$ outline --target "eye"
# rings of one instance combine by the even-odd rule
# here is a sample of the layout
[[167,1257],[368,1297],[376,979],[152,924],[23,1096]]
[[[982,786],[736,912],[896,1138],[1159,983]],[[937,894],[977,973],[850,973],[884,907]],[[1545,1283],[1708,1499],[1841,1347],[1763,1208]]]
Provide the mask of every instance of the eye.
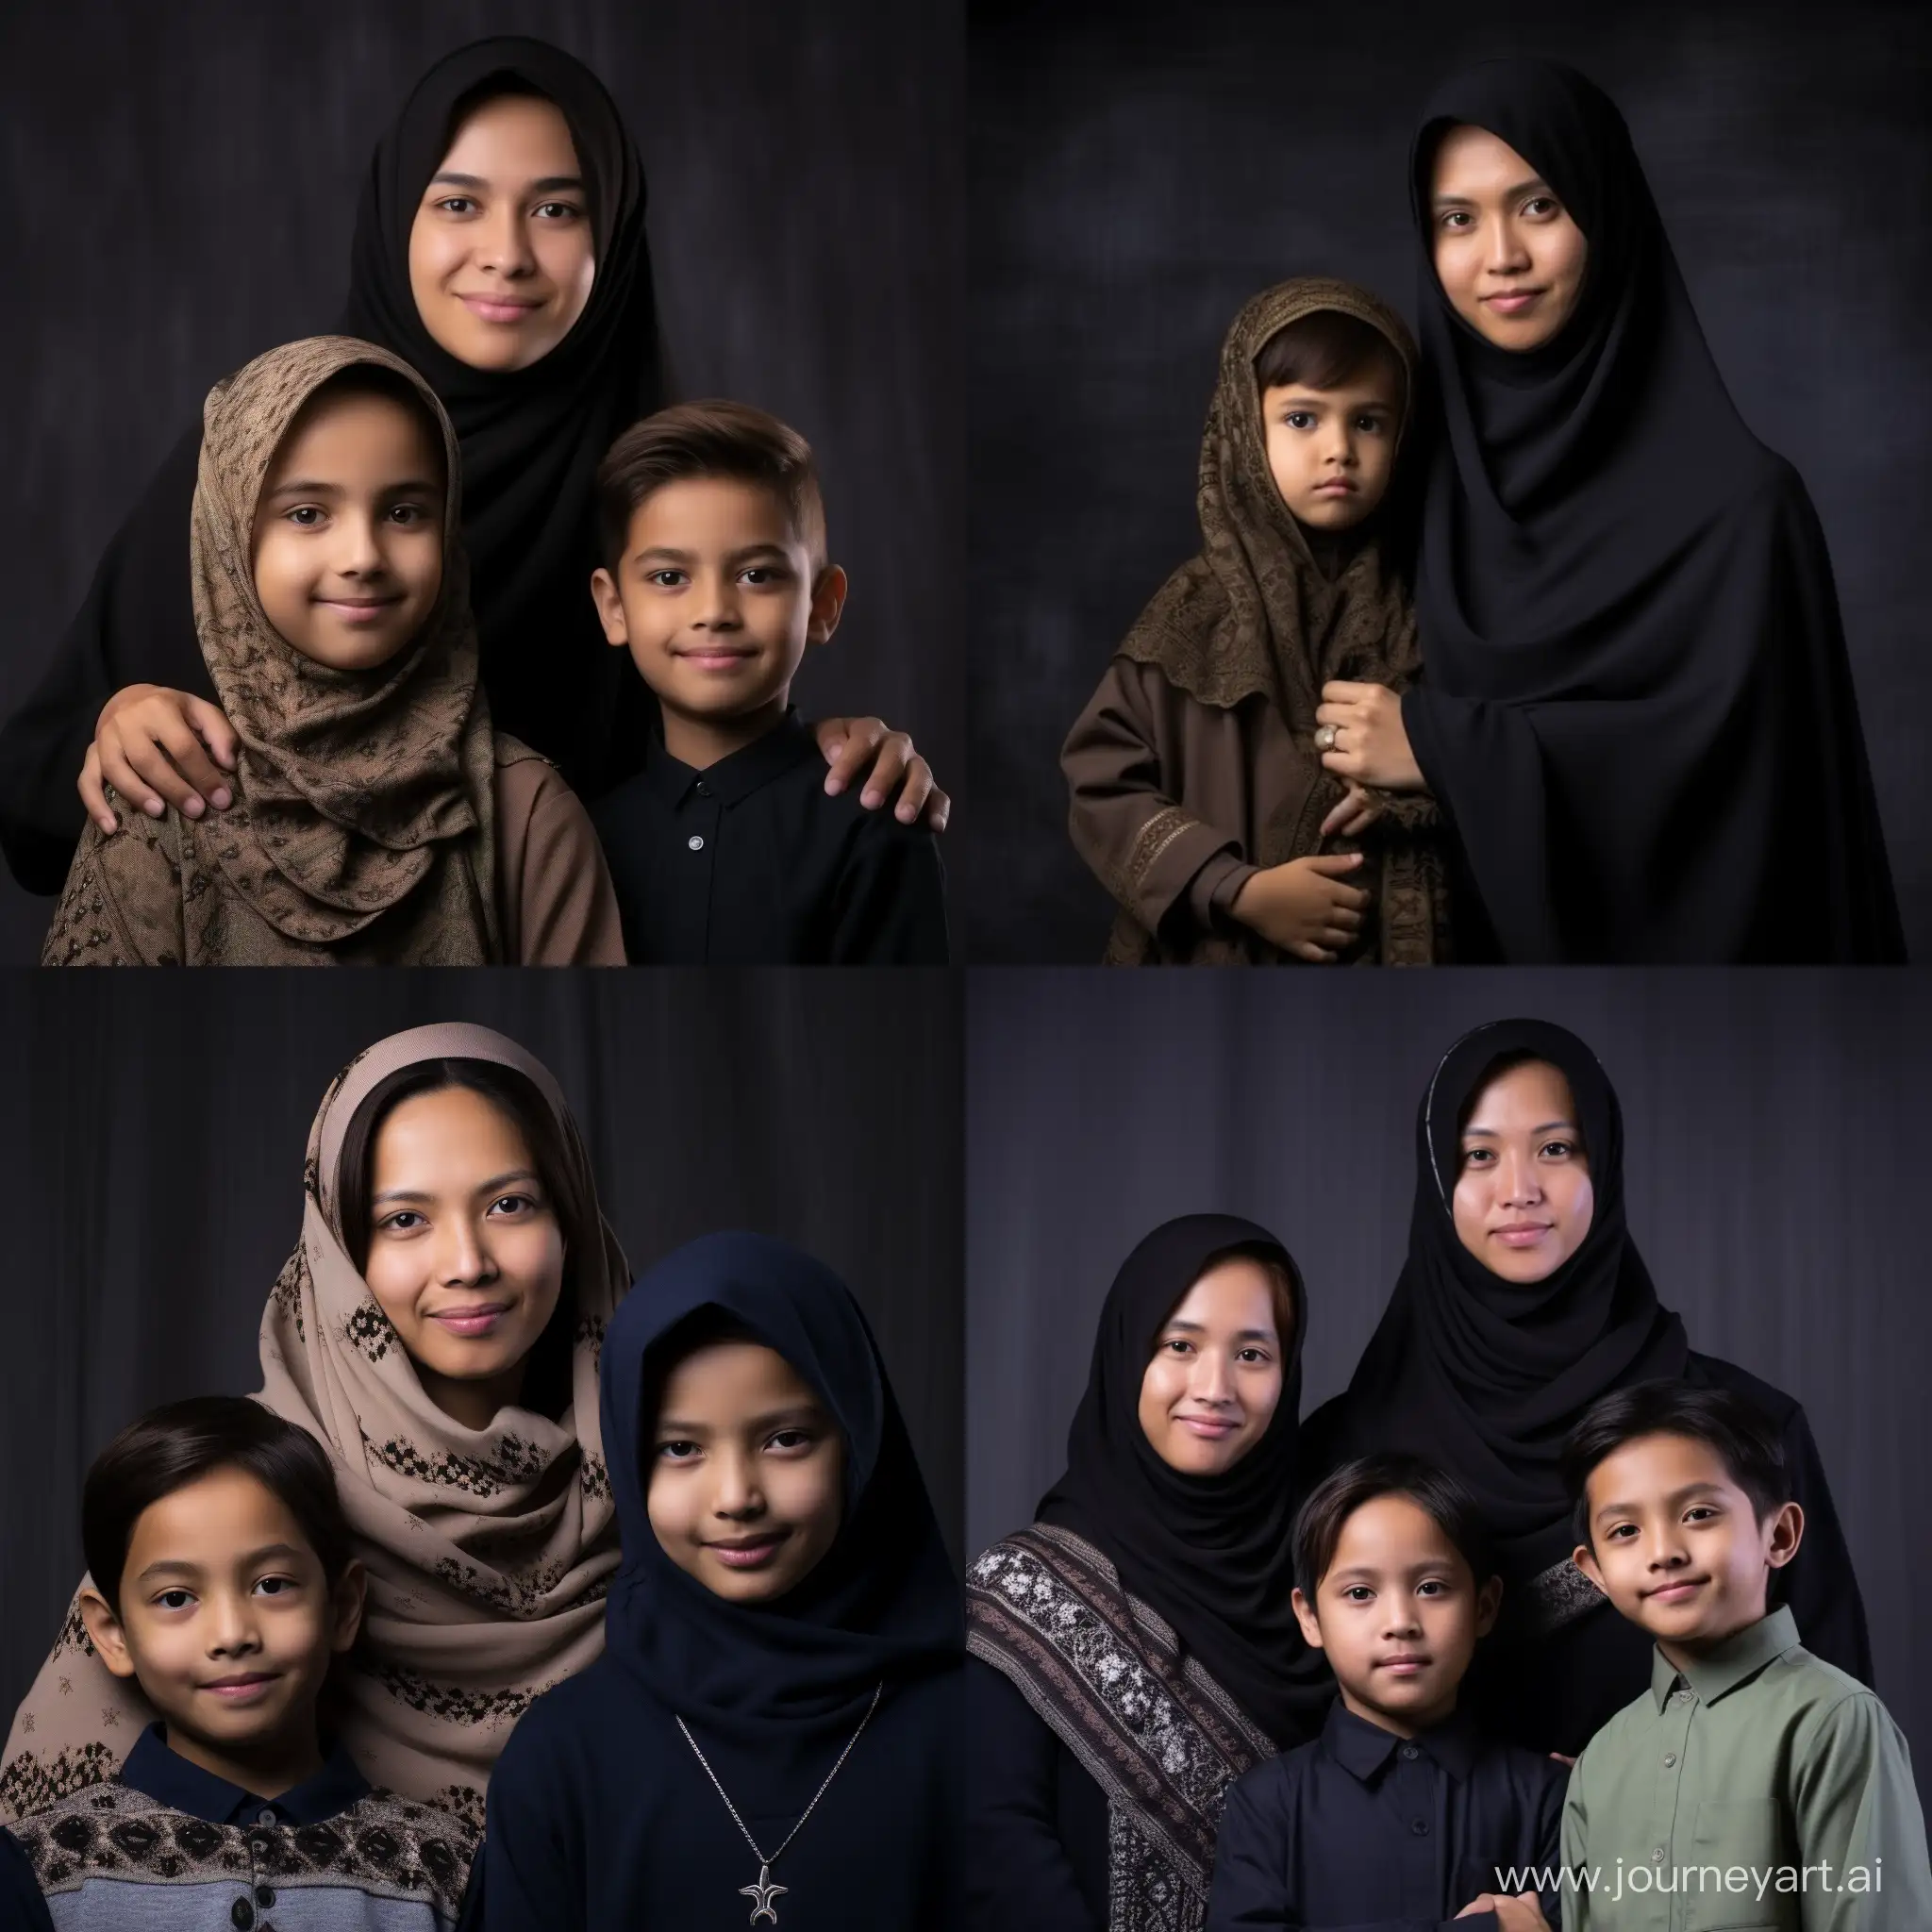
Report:
[[403,1209],[394,1212],[376,1223],[380,1231],[400,1234],[411,1232],[419,1225],[426,1225],[426,1219],[415,1210]]
[[1624,1540],[1636,1534],[1636,1525],[1631,1524],[1620,1524],[1605,1532],[1606,1540]]
[[303,528],[316,528],[324,519],[325,513],[319,507],[305,505],[296,507],[284,513],[285,520]]
[[815,1445],[816,1438],[809,1430],[798,1427],[777,1430],[769,1440],[767,1447],[774,1451],[795,1453],[808,1450]]
[[1307,410],[1289,410],[1282,419],[1289,427],[1300,431],[1306,431],[1315,426],[1315,417],[1313,412]]
[[1554,1158],[1566,1158],[1575,1151],[1574,1143],[1559,1139],[1545,1142],[1540,1151],[1543,1157]]
[[1706,1505],[1693,1506],[1686,1511],[1685,1521],[1689,1522],[1714,1518],[1721,1513],[1715,1506]]
[[491,1203],[489,1212],[495,1215],[502,1208],[514,1215],[536,1211],[541,1204],[532,1196],[525,1193],[508,1193]]
[[1373,413],[1366,413],[1357,417],[1356,427],[1366,434],[1381,434],[1385,427],[1384,419]]
[[255,1587],[257,1591],[271,1597],[287,1595],[299,1590],[298,1580],[285,1575],[270,1575],[258,1579]]
[[459,216],[475,211],[477,205],[471,197],[464,195],[452,195],[441,199],[434,204],[437,208],[451,215]]
[[193,1600],[191,1592],[184,1589],[176,1588],[159,1592],[153,1601],[158,1608],[169,1611],[178,1611],[188,1607]]
[[1442,1579],[1425,1579],[1417,1585],[1417,1594],[1428,1597],[1439,1597],[1447,1593],[1449,1586]]
[[1345,1587],[1341,1593],[1344,1601],[1355,1604],[1364,1603],[1372,1598],[1373,1592],[1368,1586],[1357,1585]]
[[1266,1350],[1257,1346],[1250,1346],[1238,1351],[1237,1358],[1252,1365],[1266,1365],[1273,1359]]
[[1486,1147],[1474,1146],[1463,1149],[1462,1160],[1465,1167],[1487,1164],[1493,1159],[1493,1150]]
[[1192,1353],[1192,1344],[1186,1338],[1173,1337],[1166,1340],[1162,1344],[1163,1349],[1179,1355]]
[[666,567],[645,573],[645,581],[662,589],[675,588],[688,581],[687,574],[680,570]]
[[411,527],[428,522],[430,513],[425,507],[414,504],[399,504],[392,507],[390,512],[391,519],[406,527]]
[[1526,215],[1551,216],[1560,211],[1559,205],[1553,196],[1540,195],[1532,198],[1524,204],[1523,211]]
[[659,1460],[675,1463],[693,1460],[698,1453],[698,1445],[686,1440],[675,1439],[658,1443],[656,1453]]
[[575,220],[581,213],[580,209],[569,203],[551,201],[537,206],[532,211],[536,215],[558,221]]
[[777,566],[770,565],[749,566],[740,574],[742,581],[753,588],[763,588],[775,586],[787,580],[790,574]]
[[1466,210],[1454,209],[1444,212],[1440,218],[1440,226],[1452,232],[1462,232],[1457,225],[1472,222],[1473,218]]

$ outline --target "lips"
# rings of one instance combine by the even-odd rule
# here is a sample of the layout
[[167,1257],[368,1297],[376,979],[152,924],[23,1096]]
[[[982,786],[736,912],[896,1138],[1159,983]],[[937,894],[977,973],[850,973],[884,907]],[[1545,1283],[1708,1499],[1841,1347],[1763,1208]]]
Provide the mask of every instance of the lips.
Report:
[[1234,1433],[1241,1425],[1237,1420],[1224,1417],[1184,1414],[1174,1418],[1179,1424],[1203,1440],[1221,1441]]
[[1678,1579],[1672,1583],[1657,1587],[1642,1593],[1644,1600],[1669,1604],[1686,1601],[1704,1586],[1707,1579],[1700,1577],[1690,1579]]
[[491,1303],[430,1311],[428,1318],[441,1324],[458,1335],[468,1337],[480,1336],[491,1332],[508,1311],[508,1305]]
[[457,298],[480,319],[492,323],[515,325],[530,316],[541,304],[534,300],[477,294],[461,294]]
[[732,671],[748,663],[758,655],[754,650],[721,647],[714,649],[688,649],[673,652],[673,656],[681,661],[689,662],[701,670],[713,671]]
[[275,1674],[262,1673],[239,1674],[205,1684],[198,1688],[231,1704],[248,1704],[263,1696],[275,1680]]
[[1492,1236],[1510,1247],[1524,1247],[1533,1244],[1551,1232],[1551,1224],[1508,1224],[1491,1230]]
[[790,1530],[778,1530],[742,1539],[708,1542],[705,1546],[711,1555],[729,1568],[741,1571],[756,1570],[768,1564],[790,1536]]
[[1356,493],[1357,487],[1352,480],[1341,478],[1327,479],[1316,486],[1316,493],[1341,495]]
[[1534,304],[1544,291],[1541,289],[1518,290],[1479,297],[1482,302],[1505,314],[1513,314],[1522,312]]
[[1412,1675],[1428,1664],[1431,1659],[1424,1654],[1403,1653],[1377,1659],[1374,1668],[1388,1671],[1399,1675]]

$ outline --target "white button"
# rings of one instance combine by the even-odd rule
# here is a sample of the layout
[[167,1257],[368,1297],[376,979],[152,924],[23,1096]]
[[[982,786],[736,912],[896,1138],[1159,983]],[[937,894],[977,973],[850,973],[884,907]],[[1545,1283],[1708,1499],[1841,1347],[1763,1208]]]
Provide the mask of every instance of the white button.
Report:
[[695,852],[702,850],[705,842],[704,838],[700,835],[692,834],[688,841],[688,847],[691,851]]

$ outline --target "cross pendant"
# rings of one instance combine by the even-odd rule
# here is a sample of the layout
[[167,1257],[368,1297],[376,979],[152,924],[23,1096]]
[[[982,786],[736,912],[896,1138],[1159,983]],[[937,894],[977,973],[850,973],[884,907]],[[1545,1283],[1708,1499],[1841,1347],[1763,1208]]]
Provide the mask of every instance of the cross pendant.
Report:
[[753,1924],[765,1921],[775,1926],[778,1923],[777,1915],[772,1902],[775,1896],[785,1893],[789,1888],[769,1881],[769,1864],[761,1862],[759,1877],[756,1884],[740,1889],[740,1895],[750,1897],[755,1901],[749,1923]]

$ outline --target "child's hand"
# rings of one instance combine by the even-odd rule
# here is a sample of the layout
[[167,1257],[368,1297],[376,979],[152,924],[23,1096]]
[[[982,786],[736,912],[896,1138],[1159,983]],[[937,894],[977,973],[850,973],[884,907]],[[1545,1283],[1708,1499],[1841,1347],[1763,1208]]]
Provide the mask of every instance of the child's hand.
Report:
[[950,796],[937,786],[927,762],[916,753],[908,734],[891,731],[880,718],[832,718],[820,721],[810,728],[830,767],[824,790],[834,796],[870,767],[870,775],[859,801],[866,809],[878,808],[899,789],[895,816],[906,824],[919,821],[923,808],[925,824],[935,832],[944,831],[950,813]]
[[1341,948],[1354,941],[1359,933],[1369,892],[1341,882],[1363,863],[1359,853],[1300,858],[1256,873],[1241,887],[1229,908],[1236,918],[1281,949],[1311,963],[1332,963]]
[[1365,788],[1351,781],[1343,799],[1335,806],[1324,820],[1319,830],[1323,839],[1332,836],[1359,837],[1383,816],[1383,808]]
[[1323,766],[1350,783],[1396,791],[1420,791],[1427,789],[1405,731],[1399,696],[1382,685],[1334,680],[1324,684],[1316,716]]
[[154,685],[133,685],[113,693],[102,711],[76,786],[90,816],[108,833],[119,828],[103,791],[105,782],[157,819],[172,805],[192,820],[202,816],[209,804],[225,810],[234,796],[222,773],[234,770],[239,751],[239,738],[219,708],[197,696]]
[[1499,1932],[1551,1932],[1548,1924],[1541,1909],[1540,1898],[1533,1891],[1513,1896],[1484,1893],[1457,1914],[1457,1919],[1472,1917],[1487,1911],[1496,1914]]

